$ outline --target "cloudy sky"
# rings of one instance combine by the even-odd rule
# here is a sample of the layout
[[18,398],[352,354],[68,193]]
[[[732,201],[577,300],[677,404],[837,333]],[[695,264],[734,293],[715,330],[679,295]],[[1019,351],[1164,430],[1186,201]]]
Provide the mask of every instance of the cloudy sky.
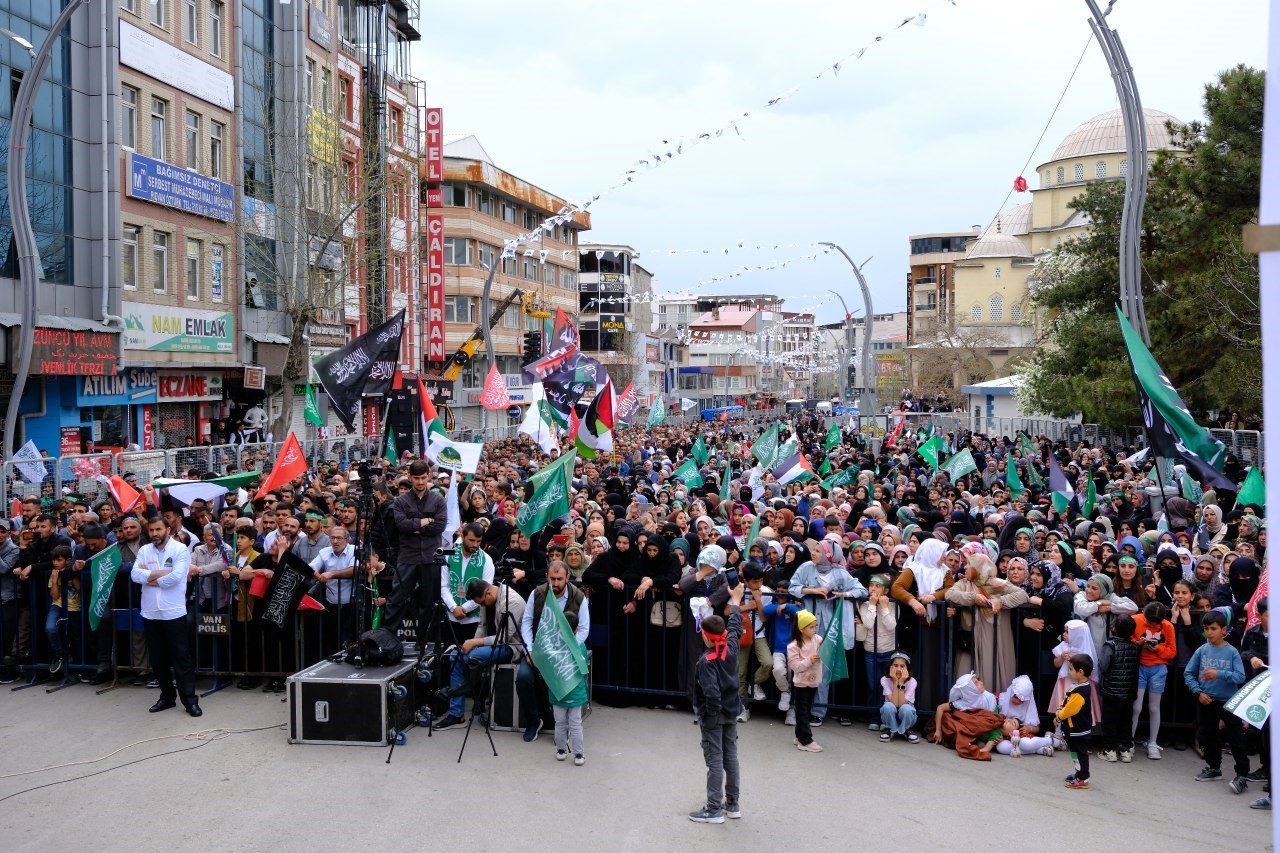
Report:
[[[632,164],[678,139],[716,131],[747,112],[740,131],[694,147],[595,203],[589,240],[629,243],[665,291],[787,294],[796,308],[818,308],[820,319],[835,319],[840,311],[817,295],[835,287],[860,306],[848,267],[834,254],[805,262],[814,241],[837,241],[858,261],[873,257],[866,269],[877,311],[904,308],[909,234],[967,228],[1030,196],[1004,198],[1019,173],[1035,186],[1035,170],[1072,128],[1117,104],[1113,83],[1097,45],[1091,43],[1069,88],[1067,82],[1090,36],[1084,0],[880,0],[874,3],[651,0],[644,3],[573,0],[538,3],[491,0],[484,4],[432,4],[423,7],[422,40],[413,59],[414,74],[425,81],[428,105],[444,107],[447,133],[475,133],[499,167],[570,200],[582,200],[620,182]],[[1264,66],[1266,1],[1118,0],[1110,18],[1132,60],[1144,105],[1187,120],[1200,116],[1203,85],[1236,63]],[[704,281],[739,269],[795,259],[786,267],[708,285]],[[769,245],[764,251],[667,254],[670,249],[722,249],[739,243]],[[894,27],[922,10],[928,13],[924,26]],[[845,61],[838,76],[829,66],[868,45],[864,57]],[[776,107],[763,105],[794,86],[799,90]]]

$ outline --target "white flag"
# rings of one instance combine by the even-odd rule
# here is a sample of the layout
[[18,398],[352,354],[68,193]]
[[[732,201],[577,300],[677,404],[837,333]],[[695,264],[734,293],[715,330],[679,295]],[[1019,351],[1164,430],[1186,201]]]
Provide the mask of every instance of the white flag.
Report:
[[26,480],[35,484],[41,483],[48,475],[43,458],[32,440],[28,440],[25,445],[15,453],[12,460],[17,468],[21,471]]
[[1267,668],[1246,683],[1224,706],[1224,710],[1234,714],[1254,727],[1260,729],[1266,723],[1270,712],[1271,690],[1271,671]]
[[548,421],[543,386],[541,382],[531,385],[531,402],[518,429],[519,433],[529,435],[546,453],[550,453],[559,443],[554,424]]
[[681,411],[687,411],[695,407],[696,407],[697,403],[695,401],[688,398],[681,398]]
[[446,526],[442,534],[442,541],[446,543],[451,542],[454,534],[460,529],[462,525],[457,482],[460,476],[455,472],[450,472],[450,484],[446,495],[447,509],[447,515]]

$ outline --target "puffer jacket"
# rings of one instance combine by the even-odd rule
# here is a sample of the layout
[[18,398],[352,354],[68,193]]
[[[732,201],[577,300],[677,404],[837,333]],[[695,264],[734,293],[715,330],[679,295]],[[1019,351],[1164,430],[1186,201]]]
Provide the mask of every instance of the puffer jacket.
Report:
[[1140,650],[1137,644],[1125,638],[1110,637],[1103,645],[1099,654],[1100,692],[1104,697],[1118,700],[1131,701],[1136,698],[1139,670]]

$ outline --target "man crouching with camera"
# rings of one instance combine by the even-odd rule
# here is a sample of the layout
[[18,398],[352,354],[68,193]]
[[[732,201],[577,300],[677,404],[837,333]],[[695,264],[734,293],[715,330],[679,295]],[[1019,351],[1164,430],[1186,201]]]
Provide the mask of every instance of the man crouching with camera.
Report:
[[475,636],[464,641],[451,672],[449,713],[432,725],[436,730],[464,724],[465,696],[470,693],[479,704],[477,688],[485,671],[502,664],[520,662],[526,651],[520,631],[525,609],[525,600],[503,583],[491,583],[483,579],[472,579],[466,587],[466,598],[478,606],[478,619]]

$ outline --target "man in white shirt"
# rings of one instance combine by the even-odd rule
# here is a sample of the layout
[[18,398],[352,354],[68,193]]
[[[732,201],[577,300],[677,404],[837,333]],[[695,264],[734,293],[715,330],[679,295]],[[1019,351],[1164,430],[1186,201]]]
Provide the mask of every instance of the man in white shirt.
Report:
[[[590,630],[589,602],[581,588],[569,584],[569,571],[565,562],[551,561],[547,570],[547,582],[537,587],[527,600],[521,621],[520,632],[525,648],[532,651],[548,593],[555,597],[563,612],[576,614],[577,620],[575,639],[580,643],[585,642]],[[520,664],[517,674],[517,689],[524,728],[524,742],[533,742],[544,725],[538,701],[539,692],[538,683],[541,678],[530,654],[526,655]]]
[[[333,525],[327,537],[328,542],[310,562],[316,581],[325,586],[325,601],[331,611],[336,608],[339,615],[337,623],[338,635],[336,640],[325,635],[323,652],[327,654],[331,649],[344,647],[351,639],[353,609],[351,605],[352,583],[355,561],[354,548],[348,544],[348,531],[340,525]],[[298,552],[296,543],[293,551]]]
[[141,585],[140,605],[145,635],[154,674],[160,685],[161,696],[148,710],[153,713],[174,707],[179,697],[192,718],[203,715],[194,688],[194,667],[185,599],[191,556],[189,548],[170,537],[169,526],[161,516],[149,520],[147,527],[150,543],[140,548],[130,574],[132,581]]

